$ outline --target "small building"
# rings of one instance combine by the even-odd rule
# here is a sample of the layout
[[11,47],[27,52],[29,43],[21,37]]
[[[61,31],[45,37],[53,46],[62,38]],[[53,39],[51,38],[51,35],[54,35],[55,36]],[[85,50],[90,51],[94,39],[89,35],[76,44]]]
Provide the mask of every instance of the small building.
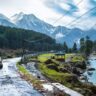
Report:
[[65,52],[60,51],[56,53],[55,52],[55,56],[57,60],[61,61],[65,61]]

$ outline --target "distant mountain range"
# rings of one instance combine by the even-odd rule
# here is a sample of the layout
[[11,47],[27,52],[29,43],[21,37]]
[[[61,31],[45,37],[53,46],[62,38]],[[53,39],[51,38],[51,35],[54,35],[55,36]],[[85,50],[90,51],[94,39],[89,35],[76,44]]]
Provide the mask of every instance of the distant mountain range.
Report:
[[2,14],[0,14],[0,25],[12,27],[21,28],[25,29],[32,30],[42,33],[46,34],[54,38],[55,38],[58,43],[62,43],[66,42],[70,48],[71,47],[72,47],[74,42],[78,43],[79,45],[79,42],[80,38],[84,37],[89,36],[91,40],[96,40],[96,31],[95,29],[91,29],[86,31],[76,28],[70,29],[63,26],[59,26],[55,27],[41,20],[32,14],[25,14],[21,12],[22,13],[16,14],[10,18],[8,18]]

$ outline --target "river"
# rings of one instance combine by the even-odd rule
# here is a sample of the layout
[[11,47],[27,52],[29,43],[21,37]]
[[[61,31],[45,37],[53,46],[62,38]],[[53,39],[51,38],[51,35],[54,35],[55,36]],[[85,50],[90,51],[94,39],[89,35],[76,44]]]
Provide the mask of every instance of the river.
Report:
[[39,92],[32,87],[32,85],[31,85],[26,81],[21,78],[20,77],[20,76],[17,69],[16,64],[20,59],[21,58],[15,58],[11,59],[7,59],[3,60],[3,68],[4,69],[0,70],[0,96],[42,96]]
[[93,74],[89,75],[88,76],[88,72],[85,72],[84,75],[87,76],[89,82],[94,83],[92,84],[96,85],[96,56],[90,56],[89,60],[88,60],[90,64],[91,69],[92,68],[95,68],[95,70],[91,72]]

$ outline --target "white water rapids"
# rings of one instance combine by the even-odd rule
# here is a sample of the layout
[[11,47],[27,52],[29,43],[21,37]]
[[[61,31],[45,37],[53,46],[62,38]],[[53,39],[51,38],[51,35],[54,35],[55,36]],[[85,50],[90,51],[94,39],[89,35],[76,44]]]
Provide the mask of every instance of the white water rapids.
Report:
[[2,61],[3,65],[3,69],[0,70],[0,96],[42,96],[39,92],[34,89],[30,84],[27,83],[29,82],[24,81],[26,80],[21,79],[16,67],[16,63],[21,59],[19,58],[15,58],[11,59],[6,59]]

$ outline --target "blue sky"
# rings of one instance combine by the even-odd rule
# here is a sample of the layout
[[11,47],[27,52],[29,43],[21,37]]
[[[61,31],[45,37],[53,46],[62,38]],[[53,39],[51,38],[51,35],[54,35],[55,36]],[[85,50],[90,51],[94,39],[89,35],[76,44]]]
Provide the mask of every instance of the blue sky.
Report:
[[[96,7],[96,0],[0,0],[0,13],[2,13],[9,17],[15,14],[16,13],[23,12],[27,14],[30,14],[31,13],[35,15],[39,18],[51,24],[52,24],[59,18],[63,15],[64,15],[64,18],[59,21],[55,24],[53,25],[66,25],[72,21],[73,20],[77,18],[87,11],[94,7]],[[96,9],[94,9],[94,10],[86,15],[87,16],[81,17],[83,18],[78,21],[79,22],[81,22],[75,25],[75,24],[72,25],[79,27],[77,26],[81,27],[83,26],[85,27],[88,22],[90,26],[94,25],[95,22],[96,24]],[[79,6],[78,4],[79,2]]]

